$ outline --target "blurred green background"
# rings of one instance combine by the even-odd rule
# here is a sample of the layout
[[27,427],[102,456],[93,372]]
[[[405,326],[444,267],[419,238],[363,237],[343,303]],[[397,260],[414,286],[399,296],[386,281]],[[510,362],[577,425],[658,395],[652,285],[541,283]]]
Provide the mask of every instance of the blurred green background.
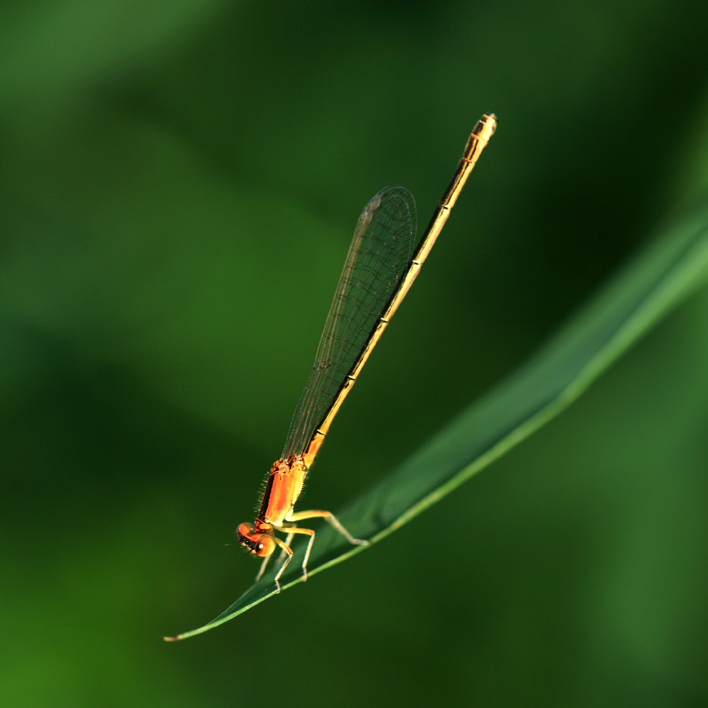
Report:
[[665,222],[702,198],[708,185],[708,5],[704,0],[489,2],[226,2],[222,0],[5,0],[0,9],[0,701],[5,706],[346,706],[381,705],[708,706],[708,294],[704,289],[669,318],[560,418],[385,542],[205,635],[173,646],[160,638],[210,621],[248,587],[259,566],[231,544],[237,523],[251,519],[263,476],[279,454],[294,406],[305,381],[359,210],[380,187],[399,182],[414,192],[423,226],[451,175],[467,136],[483,112],[494,111],[501,121],[430,260],[332,429],[306,491],[305,505],[335,510],[401,461],[473,399],[510,373]]

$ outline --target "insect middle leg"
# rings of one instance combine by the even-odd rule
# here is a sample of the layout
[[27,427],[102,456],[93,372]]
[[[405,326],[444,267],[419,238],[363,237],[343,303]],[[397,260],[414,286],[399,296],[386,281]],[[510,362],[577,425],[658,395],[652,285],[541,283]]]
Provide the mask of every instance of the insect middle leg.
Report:
[[293,534],[301,534],[310,536],[303,561],[302,567],[303,569],[303,581],[307,581],[307,564],[310,554],[312,546],[314,542],[315,534],[314,530],[292,526],[288,526],[286,529],[288,534],[286,542],[280,542],[279,544],[285,553],[286,548],[290,551],[290,556],[285,562],[276,576],[276,582],[283,572],[292,557],[292,551],[286,543],[292,540]]

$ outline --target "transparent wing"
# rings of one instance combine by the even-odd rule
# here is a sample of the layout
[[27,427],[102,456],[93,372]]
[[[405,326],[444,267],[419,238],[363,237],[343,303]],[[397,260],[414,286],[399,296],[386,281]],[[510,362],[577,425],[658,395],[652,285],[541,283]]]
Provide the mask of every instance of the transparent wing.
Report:
[[416,231],[415,201],[411,193],[401,186],[393,185],[380,190],[369,202],[360,215],[317,351],[316,360],[293,416],[282,457],[286,459],[303,452],[318,425],[326,415],[369,338],[373,333],[400,280],[407,270],[412,257]]

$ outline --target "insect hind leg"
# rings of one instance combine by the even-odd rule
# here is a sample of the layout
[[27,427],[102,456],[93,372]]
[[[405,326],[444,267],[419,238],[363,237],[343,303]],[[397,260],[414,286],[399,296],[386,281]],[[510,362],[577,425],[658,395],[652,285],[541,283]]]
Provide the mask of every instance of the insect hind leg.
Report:
[[[366,546],[370,545],[369,540],[355,539],[341,523],[334,514],[328,511],[320,510],[307,510],[309,511],[295,512],[291,511],[286,518],[286,522],[295,522],[308,519],[317,518],[323,518],[336,530],[348,540],[352,545],[362,545]],[[315,533],[313,530],[296,527],[288,527],[288,534],[297,533],[308,534],[310,537],[303,562],[303,580],[307,580],[307,564],[314,541]]]
[[362,545],[367,546],[371,544],[368,540],[358,539],[353,537],[332,512],[321,510],[310,510],[299,512],[290,512],[286,518],[287,521],[294,522],[314,518],[323,518],[336,530],[348,540],[352,545]]

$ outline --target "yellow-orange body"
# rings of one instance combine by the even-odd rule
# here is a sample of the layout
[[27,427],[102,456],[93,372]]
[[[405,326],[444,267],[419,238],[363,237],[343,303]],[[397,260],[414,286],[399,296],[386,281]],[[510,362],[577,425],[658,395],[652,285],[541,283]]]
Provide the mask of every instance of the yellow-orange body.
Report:
[[264,492],[256,524],[260,521],[279,527],[287,521],[302,490],[307,470],[303,462],[296,457],[287,460],[281,459],[275,461],[271,469]]

